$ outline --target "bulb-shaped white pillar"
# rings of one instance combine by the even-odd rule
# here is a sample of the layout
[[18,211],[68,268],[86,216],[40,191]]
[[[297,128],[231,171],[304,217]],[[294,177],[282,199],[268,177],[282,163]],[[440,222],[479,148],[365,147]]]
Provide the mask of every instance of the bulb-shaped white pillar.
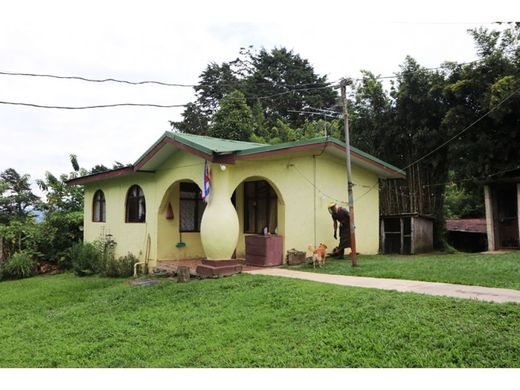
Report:
[[237,213],[231,201],[231,197],[232,189],[230,189],[229,182],[230,169],[221,169],[220,164],[211,164],[211,187],[208,202],[201,221],[201,239],[205,254],[208,260],[230,260],[237,245],[239,234],[239,222]]

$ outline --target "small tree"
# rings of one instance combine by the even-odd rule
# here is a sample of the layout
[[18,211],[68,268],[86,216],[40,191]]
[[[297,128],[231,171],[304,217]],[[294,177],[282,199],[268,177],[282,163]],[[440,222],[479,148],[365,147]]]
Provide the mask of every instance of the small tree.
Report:
[[210,127],[208,135],[213,137],[244,141],[249,141],[255,127],[252,112],[246,102],[245,96],[242,92],[235,90],[222,99],[220,107],[214,116],[214,120]]
[[39,198],[32,192],[30,185],[30,176],[26,174],[21,176],[14,168],[10,168],[0,173],[0,240],[2,241],[0,259],[8,257],[15,252],[27,248],[34,249],[33,240],[29,239],[34,234],[34,222],[31,212],[36,207]]

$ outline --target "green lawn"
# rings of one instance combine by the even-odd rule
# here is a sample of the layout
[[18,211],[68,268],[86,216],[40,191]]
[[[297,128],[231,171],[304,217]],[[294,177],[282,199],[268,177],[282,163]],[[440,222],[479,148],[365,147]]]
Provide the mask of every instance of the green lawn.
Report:
[[182,285],[166,280],[152,286],[131,286],[120,280],[96,277],[80,278],[65,274],[0,283],[0,367],[520,367],[520,305],[490,303],[330,285],[312,282],[244,274],[222,279],[195,281]]
[[358,256],[358,267],[352,268],[350,256],[346,256],[344,260],[327,259],[325,267],[313,269],[312,265],[306,264],[287,267],[296,270],[333,274],[415,280],[430,281],[504,288],[520,289],[520,252],[498,254],[471,254],[467,253],[407,256],[392,256],[388,255],[366,256]]

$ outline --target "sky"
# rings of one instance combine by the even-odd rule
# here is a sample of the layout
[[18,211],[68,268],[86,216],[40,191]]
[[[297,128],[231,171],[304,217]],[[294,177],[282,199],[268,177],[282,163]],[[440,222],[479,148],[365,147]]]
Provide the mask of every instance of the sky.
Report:
[[[468,62],[477,59],[474,44],[467,30],[476,27],[499,28],[491,22],[519,20],[520,3],[511,1],[372,1],[275,1],[269,0],[250,2],[245,0],[191,1],[31,1],[3,2],[0,15],[0,72],[20,72],[96,78],[115,78],[133,81],[154,80],[171,83],[196,84],[200,74],[210,62],[220,63],[236,58],[241,47],[252,45],[256,48],[286,47],[310,61],[317,73],[333,81],[343,77],[358,77],[362,68],[380,75],[393,75],[409,54],[425,67],[437,67],[444,61]],[[73,111],[34,108],[0,104],[0,171],[10,168],[31,176],[32,180],[44,177],[46,171],[58,174],[70,172],[69,154],[77,154],[81,167],[90,168],[98,163],[111,167],[113,162],[132,163],[170,127],[169,121],[181,119],[182,108],[159,108],[125,107]],[[195,99],[192,88],[145,85],[136,86],[113,83],[90,83],[82,81],[0,75],[0,101],[69,106],[123,103],[185,104]]]

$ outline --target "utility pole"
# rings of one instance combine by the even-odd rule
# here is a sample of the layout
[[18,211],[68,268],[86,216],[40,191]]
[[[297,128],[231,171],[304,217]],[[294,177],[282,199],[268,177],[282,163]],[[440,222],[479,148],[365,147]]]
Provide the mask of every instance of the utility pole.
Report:
[[346,86],[352,84],[352,79],[348,78],[347,79],[343,78],[340,83],[342,105],[344,121],[344,125],[346,148],[346,160],[347,170],[348,192],[349,213],[350,221],[351,247],[352,267],[357,267],[356,242],[355,232],[354,213],[353,184],[352,181],[351,154],[349,136],[348,113],[347,109]]

